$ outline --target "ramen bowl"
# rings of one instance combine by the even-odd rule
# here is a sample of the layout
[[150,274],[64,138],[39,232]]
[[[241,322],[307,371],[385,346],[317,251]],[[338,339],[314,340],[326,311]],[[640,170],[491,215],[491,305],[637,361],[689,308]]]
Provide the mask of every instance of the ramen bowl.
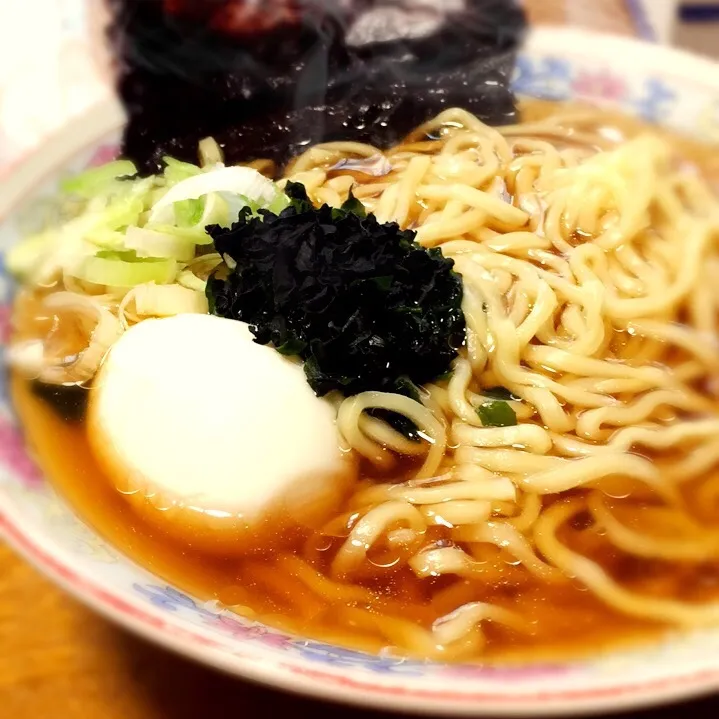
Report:
[[[676,633],[635,648],[592,654],[581,660],[526,661],[509,664],[451,664],[368,654],[288,634],[240,617],[212,603],[203,602],[169,585],[133,563],[80,520],[44,479],[28,456],[5,387],[0,394],[0,532],[23,556],[69,592],[110,619],[167,648],[234,675],[322,699],[373,707],[449,715],[547,715],[603,712],[673,701],[719,689],[719,629],[697,633]],[[621,111],[707,141],[719,142],[719,66],[680,52],[633,41],[570,30],[548,29],[533,32],[519,58],[514,84],[519,95],[556,101],[581,100]],[[47,143],[14,172],[0,198],[0,250],[5,250],[42,221],[45,205],[40,199],[53,191],[60,177],[106,161],[116,154],[123,115],[116,105],[107,103]],[[7,341],[13,288],[8,276],[0,274],[0,326]]]

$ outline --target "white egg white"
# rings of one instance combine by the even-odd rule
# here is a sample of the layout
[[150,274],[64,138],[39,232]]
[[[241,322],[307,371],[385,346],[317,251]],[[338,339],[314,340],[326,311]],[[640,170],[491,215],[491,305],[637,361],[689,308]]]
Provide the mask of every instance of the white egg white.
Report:
[[188,315],[145,321],[129,329],[111,349],[91,391],[88,430],[91,446],[107,476],[127,498],[137,512],[156,527],[195,546],[252,551],[291,539],[295,527],[316,525],[330,518],[357,474],[355,458],[340,450],[333,406],[316,397],[308,385],[301,366],[268,347],[254,343],[247,324],[211,315]]

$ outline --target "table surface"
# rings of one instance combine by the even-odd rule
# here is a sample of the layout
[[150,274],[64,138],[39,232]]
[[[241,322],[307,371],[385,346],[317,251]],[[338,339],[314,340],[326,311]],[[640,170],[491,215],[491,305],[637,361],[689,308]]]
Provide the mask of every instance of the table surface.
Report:
[[[0,717],[10,719],[199,719],[208,716],[241,716],[252,719],[254,709],[268,716],[288,716],[321,719],[342,715],[342,719],[359,719],[382,716],[371,712],[322,704],[262,688],[225,676],[154,647],[107,622],[57,589],[7,548],[0,545]],[[635,715],[648,719],[673,719],[680,711],[693,719],[713,719],[719,712],[719,699],[706,700]]]
[[[343,719],[377,716],[361,710],[340,709],[258,687],[220,675],[147,644],[103,620],[51,585],[7,548],[0,546],[0,716],[15,719],[195,719],[219,709],[219,717],[239,712],[251,717],[253,708],[268,714],[290,710],[294,716],[331,717],[341,712]],[[631,23],[621,0],[582,2],[575,0],[527,0],[533,22],[571,22],[589,27],[631,34]],[[0,166],[21,149],[21,144],[36,142],[27,119],[8,124],[7,117],[15,118],[0,85],[0,111],[0,140],[13,140],[11,145],[0,146]],[[677,708],[668,708],[646,715],[652,719],[669,719],[679,711],[690,712],[697,719],[718,714],[719,701],[710,699]],[[85,74],[87,94],[78,93],[79,79],[75,85],[73,98],[81,104],[88,102],[98,90],[100,73]],[[85,67],[74,53],[71,58],[76,67]],[[7,3],[15,14],[21,7],[15,3]],[[46,131],[47,127],[33,126],[37,134]],[[25,135],[11,134],[20,127]],[[73,0],[63,0],[66,7]],[[8,23],[0,23],[9,31]]]

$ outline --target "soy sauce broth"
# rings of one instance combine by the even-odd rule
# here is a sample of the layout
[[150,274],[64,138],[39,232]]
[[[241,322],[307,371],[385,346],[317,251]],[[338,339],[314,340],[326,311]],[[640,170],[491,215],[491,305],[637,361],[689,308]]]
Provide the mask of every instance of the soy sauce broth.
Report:
[[[340,540],[298,532],[287,551],[250,556],[218,556],[194,548],[192,535],[182,542],[165,535],[139,517],[102,472],[90,450],[84,423],[75,415],[65,418],[22,379],[12,378],[12,396],[29,445],[43,471],[80,516],[106,540],[145,569],[203,601],[213,599],[243,615],[295,634],[377,653],[388,643],[371,623],[356,621],[311,589],[297,576],[296,557],[309,557],[312,568],[323,575]],[[507,565],[507,581],[489,590],[479,577],[471,580],[449,578],[419,579],[408,569],[386,571],[381,578],[360,579],[354,583],[371,601],[358,600],[357,606],[403,618],[425,627],[462,603],[470,601],[494,601],[525,616],[533,630],[526,636],[487,624],[487,647],[474,661],[515,661],[565,659],[645,641],[667,630],[663,627],[616,613],[576,582],[552,585],[530,578],[517,585],[512,580],[514,567]],[[719,563],[687,564],[629,558],[612,548],[580,521],[563,529],[562,539],[600,564],[627,588],[655,596],[705,602],[719,599]],[[672,136],[672,141],[712,182],[719,183],[719,153],[708,152],[705,145]],[[616,114],[596,112],[596,127],[608,126],[632,136],[645,127],[639,122]],[[537,120],[568,107],[540,101],[523,102],[524,121]],[[719,522],[719,512],[709,511],[703,520]],[[443,538],[438,527],[436,539]]]
[[[107,541],[145,569],[203,601],[216,600],[243,615],[295,634],[375,652],[387,645],[381,635],[365,626],[352,628],[290,571],[277,570],[277,564],[298,553],[309,537],[297,535],[291,549],[280,556],[228,557],[216,556],[193,549],[191,535],[185,543],[164,535],[143,521],[103,475],[90,450],[83,422],[65,420],[22,379],[12,378],[12,396],[29,445],[39,465],[79,515]],[[575,582],[557,587],[531,580],[518,588],[508,584],[493,591],[493,597],[530,620],[534,632],[528,637],[488,626],[488,647],[477,660],[519,661],[573,657],[637,642],[664,629],[617,614],[605,606]],[[391,573],[381,582],[359,581],[373,593],[372,607],[428,626],[459,601],[490,598],[479,580],[418,580],[408,569]],[[686,567],[667,568],[648,562],[604,555],[603,564],[617,563],[618,570],[630,584],[669,597],[687,593],[689,584],[703,587],[702,598],[719,597],[719,566],[693,578]],[[333,549],[327,538],[317,538],[319,548]],[[591,539],[585,549],[592,555]],[[582,548],[574,536],[573,546]]]

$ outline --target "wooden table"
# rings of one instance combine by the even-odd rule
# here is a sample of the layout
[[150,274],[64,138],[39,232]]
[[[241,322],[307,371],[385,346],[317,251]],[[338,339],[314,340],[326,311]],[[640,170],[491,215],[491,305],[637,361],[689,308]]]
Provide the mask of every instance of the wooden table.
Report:
[[[255,715],[309,717],[316,719],[341,715],[345,719],[379,715],[321,704],[263,689],[219,674],[157,649],[113,626],[62,593],[4,547],[0,546],[0,717],[10,719],[203,719],[207,717],[243,716],[252,719]],[[630,35],[632,29],[623,1],[527,0],[533,22],[572,23]],[[719,698],[647,714],[647,719],[668,719],[682,713],[700,719],[719,714]]]
[[[163,651],[115,627],[57,589],[5,547],[0,546],[0,718],[5,719],[196,719],[234,717],[246,719],[262,716],[358,719],[380,716],[370,712],[322,704],[265,689],[227,677]],[[682,713],[695,719],[711,719],[719,714],[719,699],[710,699],[643,715],[647,719],[672,719]]]

